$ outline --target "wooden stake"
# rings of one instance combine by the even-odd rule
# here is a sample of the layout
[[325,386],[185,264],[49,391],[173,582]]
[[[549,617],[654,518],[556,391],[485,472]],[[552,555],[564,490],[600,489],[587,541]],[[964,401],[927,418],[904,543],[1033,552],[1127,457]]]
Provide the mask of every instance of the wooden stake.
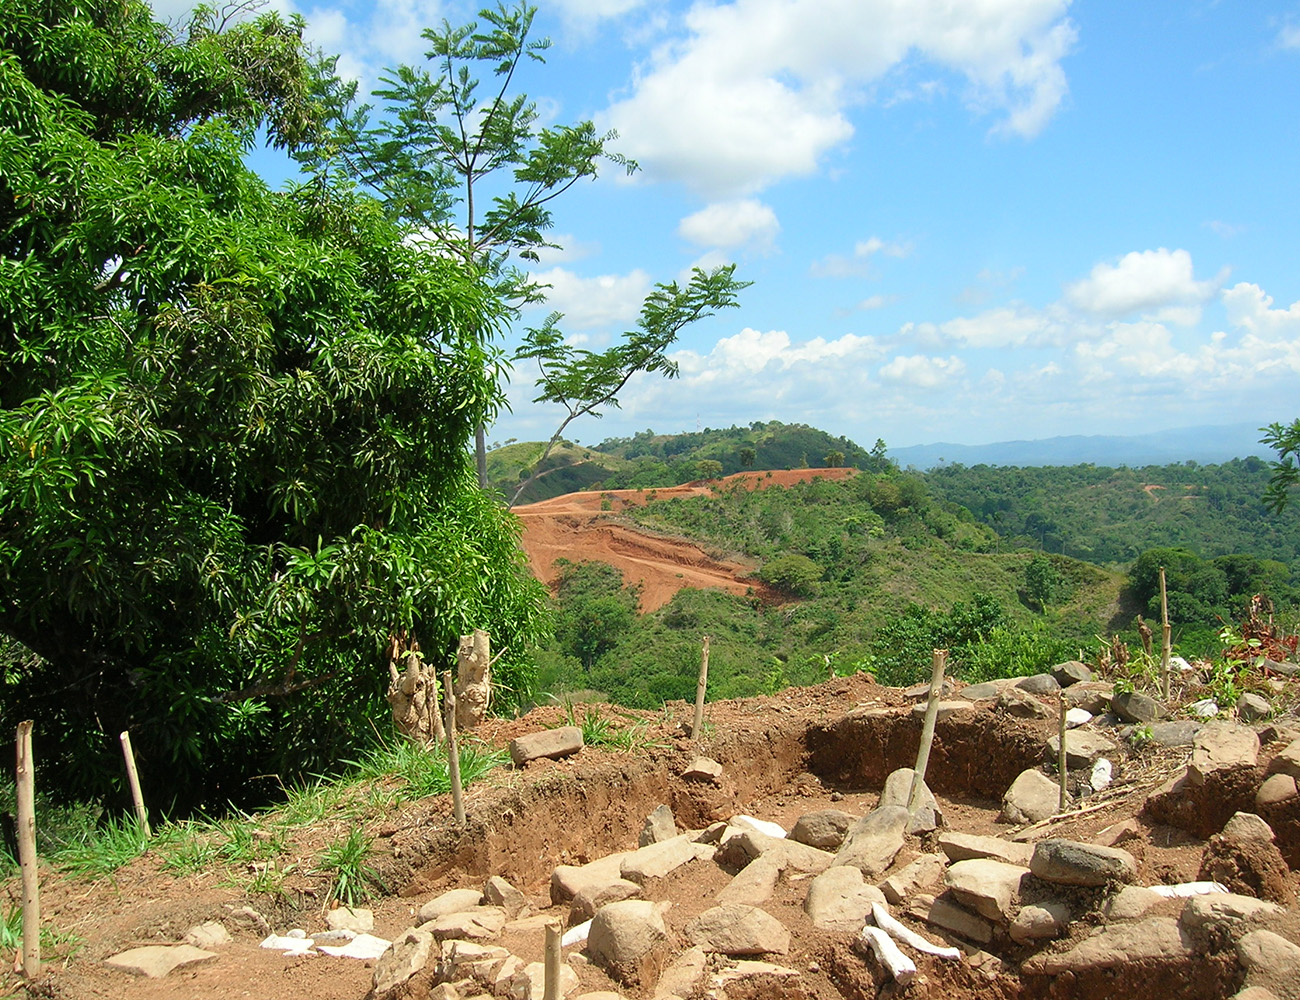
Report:
[[544,960],[544,987],[543,1000],[561,1000],[560,982],[562,934],[558,921],[545,925]]
[[129,784],[132,796],[135,814],[139,825],[143,832],[146,839],[150,839],[152,835],[145,805],[143,800],[138,773],[130,739],[129,732],[123,731],[119,737],[125,760]]
[[28,719],[17,726],[16,792],[18,849],[22,880],[22,967],[24,976],[30,980],[38,977],[41,971],[39,882],[35,834],[34,781],[34,761],[32,751],[32,731],[34,723]]
[[908,804],[909,813],[914,813],[920,806],[922,797],[921,793],[923,785],[933,738],[948,651],[937,649],[933,651],[932,672],[927,706]]
[[1171,627],[1168,616],[1166,578],[1165,567],[1159,568],[1160,578],[1162,637],[1161,662],[1163,697],[1167,704],[1170,698]]
[[458,742],[456,733],[455,714],[455,694],[452,686],[450,670],[442,673],[443,681],[443,704],[445,716],[444,723],[447,738],[446,747],[448,768],[452,794],[454,815],[457,825],[464,827],[466,820],[460,774]]
[[707,684],[710,638],[707,634],[702,640],[701,664],[698,678],[695,704],[691,735],[694,740],[700,740],[702,735],[705,699]]
[[1065,704],[1063,695],[1063,691],[1058,691],[1058,708],[1059,720],[1058,731],[1059,745],[1058,754],[1059,798],[1058,811],[1064,813],[1068,807],[1066,733],[1067,729]]

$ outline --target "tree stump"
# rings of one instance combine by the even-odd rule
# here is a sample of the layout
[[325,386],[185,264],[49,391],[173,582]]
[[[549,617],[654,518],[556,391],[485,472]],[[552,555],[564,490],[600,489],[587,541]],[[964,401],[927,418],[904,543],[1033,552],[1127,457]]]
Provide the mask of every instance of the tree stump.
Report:
[[402,735],[426,745],[441,741],[446,737],[440,712],[436,673],[433,666],[425,664],[417,641],[402,633],[391,637],[388,650],[390,683],[387,695],[396,728]]
[[459,729],[473,729],[486,718],[491,703],[490,650],[490,639],[488,633],[481,629],[476,629],[473,634],[460,636],[457,655],[456,708],[456,724]]

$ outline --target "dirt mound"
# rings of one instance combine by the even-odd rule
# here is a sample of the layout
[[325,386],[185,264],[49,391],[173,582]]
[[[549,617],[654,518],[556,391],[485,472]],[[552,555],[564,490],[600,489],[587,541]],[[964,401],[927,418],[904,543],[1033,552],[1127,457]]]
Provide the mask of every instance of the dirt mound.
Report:
[[535,575],[549,587],[554,587],[559,575],[554,563],[561,557],[572,562],[601,561],[619,568],[627,585],[641,585],[641,610],[650,612],[663,606],[682,588],[719,589],[735,594],[754,593],[770,601],[777,597],[751,575],[757,567],[752,563],[715,557],[690,541],[649,533],[621,515],[626,509],[662,500],[710,495],[715,491],[739,488],[760,489],[816,479],[842,480],[856,474],[854,469],[804,469],[736,474],[722,479],[651,490],[620,490],[574,493],[513,509],[524,525],[523,545]]

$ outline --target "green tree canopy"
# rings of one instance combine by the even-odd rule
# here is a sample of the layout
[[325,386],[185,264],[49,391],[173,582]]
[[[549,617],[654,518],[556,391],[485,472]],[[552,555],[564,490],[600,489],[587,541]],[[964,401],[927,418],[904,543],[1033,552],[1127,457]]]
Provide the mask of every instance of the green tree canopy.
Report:
[[323,769],[364,735],[386,680],[377,652],[391,632],[414,631],[430,657],[451,650],[457,633],[485,625],[508,654],[500,667],[515,696],[528,689],[526,648],[545,623],[543,593],[522,567],[513,520],[474,488],[465,448],[475,425],[500,402],[492,358],[475,334],[500,324],[506,311],[473,263],[422,253],[375,203],[325,179],[273,194],[240,161],[259,125],[278,143],[294,148],[314,122],[300,23],[272,15],[222,28],[202,9],[179,35],[156,23],[140,0],[0,1],[0,629],[45,658],[7,681],[5,717],[35,716],[47,786],[71,795],[100,793],[120,783],[114,739],[127,728],[160,800],[194,804],[249,798],[251,776]]

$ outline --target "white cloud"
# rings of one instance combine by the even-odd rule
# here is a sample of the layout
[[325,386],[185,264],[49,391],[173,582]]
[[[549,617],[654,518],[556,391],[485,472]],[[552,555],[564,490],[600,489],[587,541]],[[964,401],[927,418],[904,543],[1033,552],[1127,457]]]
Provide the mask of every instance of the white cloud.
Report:
[[1087,313],[1118,318],[1124,315],[1155,310],[1170,306],[1198,305],[1212,298],[1223,279],[1197,281],[1194,276],[1191,255],[1185,250],[1169,250],[1161,248],[1153,251],[1130,252],[1115,263],[1098,263],[1087,278],[1067,286],[1064,297],[1069,304]]
[[596,330],[625,326],[635,321],[644,298],[651,288],[651,280],[647,272],[637,269],[625,275],[604,275],[592,278],[581,277],[567,269],[556,267],[531,274],[535,280],[549,286],[545,308],[563,313],[564,317],[560,325],[563,329]]
[[678,229],[679,235],[699,247],[750,247],[760,252],[770,252],[781,227],[771,207],[756,199],[742,199],[714,203],[681,220]]
[[912,244],[885,241],[875,235],[867,239],[856,242],[852,255],[836,254],[829,254],[811,265],[810,271],[813,276],[836,278],[868,276],[871,272],[871,261],[878,254],[896,258],[907,257],[912,251]]
[[1257,284],[1241,282],[1224,291],[1221,296],[1231,325],[1241,328],[1262,340],[1272,341],[1286,339],[1300,340],[1300,301],[1295,302],[1287,309],[1272,309],[1274,299],[1265,293]]
[[879,294],[875,294],[862,300],[857,304],[856,308],[861,311],[870,311],[882,308],[894,302],[896,297]]
[[1000,115],[996,131],[1031,136],[1043,129],[1068,90],[1060,61],[1072,48],[1076,32],[1065,16],[1068,0],[743,0],[726,3],[695,3],[685,18],[686,36],[661,44],[636,74],[629,96],[610,105],[602,120],[622,132],[627,153],[640,161],[650,179],[675,179],[712,194],[750,194],[781,178],[815,172],[824,156],[853,135],[847,112],[862,90],[915,56],[965,78],[968,104],[979,111]]
[[1008,306],[995,308],[971,317],[957,317],[938,325],[937,331],[944,339],[976,348],[991,348],[1041,345],[1060,342],[1069,337],[1066,325],[1049,310],[1036,310],[1018,303]]
[[966,371],[966,364],[959,358],[953,355],[946,358],[920,355],[896,357],[880,368],[879,376],[887,381],[917,388],[934,388],[960,377]]
[[1282,26],[1278,33],[1277,42],[1278,46],[1284,49],[1300,49],[1300,24],[1289,22]]
[[558,245],[554,247],[541,247],[536,250],[539,264],[557,264],[573,262],[597,255],[601,252],[601,244],[597,241],[582,241],[569,234],[547,234],[547,241]]
[[568,30],[584,37],[590,35],[600,22],[621,17],[645,5],[646,0],[551,0],[550,7],[558,11]]

